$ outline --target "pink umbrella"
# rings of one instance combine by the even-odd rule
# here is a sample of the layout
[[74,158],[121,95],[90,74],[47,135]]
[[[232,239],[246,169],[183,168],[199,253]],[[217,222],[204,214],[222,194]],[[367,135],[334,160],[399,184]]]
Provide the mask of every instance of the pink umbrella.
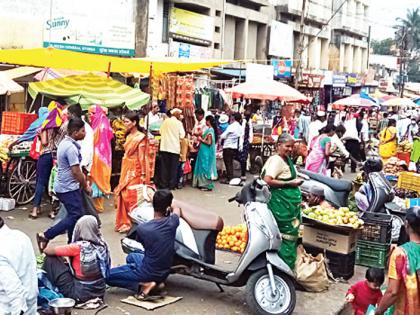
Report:
[[276,100],[280,100],[288,102],[294,102],[309,103],[310,99],[306,96],[297,90],[283,83],[277,81],[271,80],[261,80],[257,82],[246,82],[225,90],[227,93],[231,93],[232,97],[235,98],[243,97],[247,99],[254,99],[269,100],[271,101]]

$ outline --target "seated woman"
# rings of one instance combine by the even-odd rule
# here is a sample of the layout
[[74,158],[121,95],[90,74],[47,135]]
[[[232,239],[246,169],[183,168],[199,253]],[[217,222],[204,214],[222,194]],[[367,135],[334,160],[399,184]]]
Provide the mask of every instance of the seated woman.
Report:
[[[47,272],[47,277],[54,286],[66,297],[74,299],[79,304],[98,297],[102,299],[105,293],[106,284],[105,280],[108,274],[110,266],[110,255],[108,247],[101,234],[96,217],[89,215],[85,215],[78,220],[74,230],[71,244],[55,247],[50,245],[45,248],[44,252],[47,256],[44,263],[43,268]],[[62,257],[69,257],[71,265],[68,265]]]

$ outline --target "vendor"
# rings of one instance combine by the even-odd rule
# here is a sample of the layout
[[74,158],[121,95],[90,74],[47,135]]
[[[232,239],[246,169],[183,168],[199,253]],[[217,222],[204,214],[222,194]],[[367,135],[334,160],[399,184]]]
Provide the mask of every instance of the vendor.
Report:
[[294,143],[293,137],[286,133],[282,133],[277,140],[277,154],[269,158],[263,168],[262,172],[262,176],[265,182],[269,185],[272,196],[268,206],[272,212],[276,220],[283,239],[282,245],[279,251],[279,255],[293,271],[297,254],[297,243],[301,218],[301,204],[302,200],[299,186],[303,183],[303,180],[297,178],[297,172],[291,159]]
[[310,189],[308,198],[307,199],[307,203],[309,207],[318,206],[318,205],[322,207],[323,208],[333,208],[333,206],[327,201],[325,199],[324,189],[321,187],[312,186]]

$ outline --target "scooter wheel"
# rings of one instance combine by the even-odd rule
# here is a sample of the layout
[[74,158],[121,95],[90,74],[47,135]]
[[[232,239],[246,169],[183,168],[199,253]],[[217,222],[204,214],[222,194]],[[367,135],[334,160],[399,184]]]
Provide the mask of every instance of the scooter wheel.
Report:
[[255,314],[262,315],[267,315],[271,314],[280,315],[290,315],[294,310],[296,302],[296,294],[294,285],[292,281],[287,275],[283,274],[276,270],[274,270],[274,278],[276,289],[276,295],[272,294],[268,272],[266,269],[261,269],[250,276],[247,282],[246,289],[246,300],[251,309]]

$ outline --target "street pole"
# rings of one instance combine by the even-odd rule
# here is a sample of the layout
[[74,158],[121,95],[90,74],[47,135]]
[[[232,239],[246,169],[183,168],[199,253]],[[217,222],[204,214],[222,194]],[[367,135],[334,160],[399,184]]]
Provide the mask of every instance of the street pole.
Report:
[[404,96],[404,79],[403,74],[405,59],[405,45],[406,39],[405,41],[406,33],[406,28],[404,27],[402,27],[402,37],[400,47],[400,63],[399,76],[400,96],[402,99]]
[[298,87],[298,83],[300,79],[301,75],[302,57],[303,52],[304,30],[305,15],[306,7],[306,0],[302,0],[302,7],[300,23],[299,44],[299,45],[297,49],[297,63],[295,73],[295,85],[294,83],[296,90]]
[[369,25],[368,30],[368,36],[367,41],[368,39],[367,55],[367,62],[366,69],[370,70],[369,69],[370,56],[371,40],[371,25]]

